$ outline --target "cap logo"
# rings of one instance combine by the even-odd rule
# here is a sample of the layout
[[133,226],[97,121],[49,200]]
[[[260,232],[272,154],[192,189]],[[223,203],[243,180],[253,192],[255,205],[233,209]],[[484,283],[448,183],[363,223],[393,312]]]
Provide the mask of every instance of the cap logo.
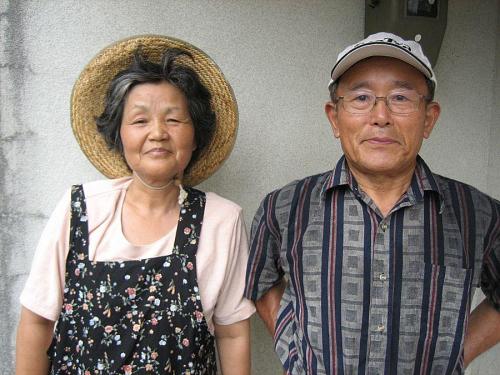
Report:
[[[412,51],[411,47],[408,45],[397,41],[391,38],[386,37],[386,38],[375,40],[369,41],[368,43],[372,43],[382,42],[392,44],[394,44],[405,49],[410,52]],[[351,50],[357,48],[355,47],[361,46],[367,44],[367,43],[366,41],[362,41],[352,46]]]
[[408,45],[397,41],[391,38],[384,38],[383,41],[385,41],[389,43],[395,44],[411,52],[411,47]]

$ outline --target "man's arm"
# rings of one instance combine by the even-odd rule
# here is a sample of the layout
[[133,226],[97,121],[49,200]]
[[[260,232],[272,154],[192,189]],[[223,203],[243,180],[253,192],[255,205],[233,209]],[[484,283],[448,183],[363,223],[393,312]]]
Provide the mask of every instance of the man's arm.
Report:
[[466,367],[478,356],[500,342],[500,312],[496,311],[489,301],[485,299],[474,309],[469,319],[469,323],[464,344],[464,365]]
[[270,289],[259,299],[255,303],[256,309],[258,314],[264,322],[270,334],[274,337],[276,322],[281,300],[286,286],[284,279],[282,278],[279,283],[274,286]]
[[221,325],[215,324],[215,334],[222,374],[225,375],[250,375],[250,321],[248,319],[227,325]]
[[256,309],[271,335],[274,335],[275,326],[282,296],[286,285],[284,278],[285,273],[281,264],[280,252],[282,244],[280,224],[275,213],[276,202],[279,195],[279,190],[267,195],[261,203],[253,221],[252,227],[250,252],[247,267],[245,297],[255,302]]

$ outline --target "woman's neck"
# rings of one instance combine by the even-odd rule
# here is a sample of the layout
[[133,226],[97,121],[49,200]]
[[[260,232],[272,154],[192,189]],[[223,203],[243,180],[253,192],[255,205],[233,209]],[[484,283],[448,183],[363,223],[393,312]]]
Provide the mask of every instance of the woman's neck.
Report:
[[128,188],[126,193],[121,216],[123,234],[130,243],[138,245],[150,244],[159,239],[175,227],[178,221],[180,212],[178,199],[179,195],[179,187],[173,183],[161,190],[152,190],[147,187],[136,178],[133,178]]
[[145,181],[139,174],[134,171],[133,173],[133,177],[139,181],[145,187],[150,190],[157,191],[166,190],[174,181],[174,179],[171,179],[171,180],[159,185],[157,184],[150,184]]
[[129,186],[127,191],[126,200],[127,203],[142,211],[147,211],[151,213],[163,214],[172,210],[178,210],[178,205],[179,187],[171,181],[161,187],[153,185],[153,189],[138,176],[134,174],[132,181]]

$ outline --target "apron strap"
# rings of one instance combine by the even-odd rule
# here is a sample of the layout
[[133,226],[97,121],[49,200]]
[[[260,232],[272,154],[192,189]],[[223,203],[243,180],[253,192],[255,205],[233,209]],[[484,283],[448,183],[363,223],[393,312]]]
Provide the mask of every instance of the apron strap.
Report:
[[177,228],[173,252],[179,254],[185,254],[193,258],[195,257],[197,251],[203,220],[206,197],[205,193],[199,190],[191,188],[185,188],[188,195],[181,206],[179,220]]
[[83,253],[86,258],[88,258],[88,221],[84,190],[82,185],[73,185],[71,189],[71,208],[70,231],[70,248],[68,258],[76,255],[76,251]]

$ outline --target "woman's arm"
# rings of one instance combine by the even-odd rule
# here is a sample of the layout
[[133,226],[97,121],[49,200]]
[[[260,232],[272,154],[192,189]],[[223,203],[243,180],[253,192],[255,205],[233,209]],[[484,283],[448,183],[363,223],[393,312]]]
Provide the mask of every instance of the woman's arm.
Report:
[[51,343],[53,332],[54,322],[38,315],[24,307],[22,307],[20,320],[17,333],[16,350],[16,375],[48,375],[49,361],[46,353]]
[[215,324],[215,334],[221,368],[222,375],[250,375],[250,323],[249,318],[236,323],[225,325],[221,325]]

